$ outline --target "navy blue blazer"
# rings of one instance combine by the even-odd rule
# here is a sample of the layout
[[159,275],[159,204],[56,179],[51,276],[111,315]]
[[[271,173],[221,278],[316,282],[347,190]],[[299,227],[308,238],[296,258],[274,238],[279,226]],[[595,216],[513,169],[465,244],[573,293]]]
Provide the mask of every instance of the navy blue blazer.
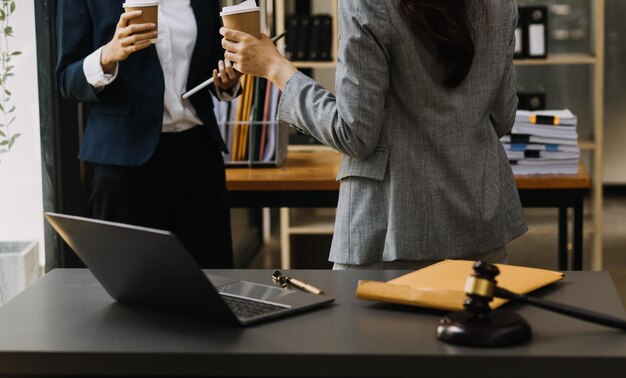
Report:
[[[83,61],[90,54],[111,40],[122,12],[124,0],[59,0],[57,16],[58,57],[56,74],[59,87],[63,98],[89,104],[89,114],[79,153],[79,159],[106,165],[141,166],[154,154],[161,134],[164,106],[164,80],[155,45],[135,53],[119,64],[118,77],[98,94],[86,80],[83,70]],[[213,69],[223,57],[224,52],[221,46],[219,7],[219,1],[191,0],[198,31],[197,40],[190,64],[187,86],[188,90],[211,77]],[[222,150],[227,151],[220,134],[213,111],[213,105],[209,91],[201,91],[190,98],[198,115]]]

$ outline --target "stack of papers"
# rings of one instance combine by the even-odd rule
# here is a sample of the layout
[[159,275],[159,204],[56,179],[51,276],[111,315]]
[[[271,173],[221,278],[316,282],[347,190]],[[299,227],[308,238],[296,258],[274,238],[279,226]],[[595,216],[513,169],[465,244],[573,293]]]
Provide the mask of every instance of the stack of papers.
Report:
[[535,174],[577,174],[580,155],[580,149],[578,145],[578,135],[576,130],[577,118],[571,111],[567,110],[553,110],[532,112],[524,110],[517,110],[516,120],[511,133],[501,138],[514,174],[518,175]]

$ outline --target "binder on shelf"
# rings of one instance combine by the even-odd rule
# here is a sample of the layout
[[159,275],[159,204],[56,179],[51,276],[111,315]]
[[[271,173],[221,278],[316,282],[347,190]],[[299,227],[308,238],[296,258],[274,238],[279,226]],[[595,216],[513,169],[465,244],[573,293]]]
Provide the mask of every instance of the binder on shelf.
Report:
[[519,98],[518,106],[518,110],[538,111],[542,110],[546,110],[546,94],[543,92],[535,92],[531,93],[527,92],[518,92],[518,100]]
[[526,50],[524,42],[525,19],[523,9],[518,7],[518,22],[515,31],[515,49],[514,58],[517,59],[524,58],[526,54],[525,53]]
[[311,17],[311,24],[310,33],[308,61],[316,61],[320,60],[321,46],[322,18],[318,15]]
[[333,46],[333,21],[332,16],[328,15],[319,15],[321,26],[320,41],[319,48],[320,50],[318,54],[320,61],[331,61],[333,58],[332,48]]
[[318,14],[314,15],[291,15],[286,17],[287,39],[285,51],[285,56],[292,61],[331,61],[332,57],[333,19],[331,15],[325,14]]
[[545,6],[533,6],[524,8],[524,15],[526,27],[525,36],[523,43],[527,50],[526,58],[543,59],[547,57],[548,33],[548,8]]
[[308,60],[309,55],[308,54],[309,40],[311,20],[310,16],[301,16],[298,20],[298,33],[297,31],[298,39],[296,49],[296,55],[294,60],[300,61],[304,61]]
[[296,59],[297,48],[299,40],[298,32],[299,30],[299,16],[295,15],[291,15],[286,18],[286,28],[287,32],[286,39],[286,49],[285,51],[287,59],[292,60]]
[[525,110],[534,111],[546,110],[546,94],[541,92],[535,93],[526,93],[525,100]]

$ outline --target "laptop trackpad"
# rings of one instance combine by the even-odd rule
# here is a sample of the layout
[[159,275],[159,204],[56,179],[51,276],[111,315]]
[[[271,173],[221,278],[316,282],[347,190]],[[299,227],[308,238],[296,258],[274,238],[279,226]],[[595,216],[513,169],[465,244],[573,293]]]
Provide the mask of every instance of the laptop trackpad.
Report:
[[287,296],[294,293],[294,291],[277,287],[243,281],[237,281],[217,287],[217,291],[220,293],[241,297],[265,301],[276,301],[283,297]]

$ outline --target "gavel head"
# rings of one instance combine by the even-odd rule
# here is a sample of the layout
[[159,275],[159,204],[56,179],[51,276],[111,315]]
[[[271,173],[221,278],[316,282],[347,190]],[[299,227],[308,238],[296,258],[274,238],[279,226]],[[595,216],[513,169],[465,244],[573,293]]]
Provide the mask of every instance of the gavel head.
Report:
[[493,299],[497,283],[495,277],[500,273],[498,268],[494,265],[482,261],[478,261],[473,266],[473,274],[468,277],[465,287],[465,291],[467,298],[464,303],[465,310],[471,313],[479,315],[488,313],[491,311],[489,304]]
[[532,336],[531,328],[525,320],[514,312],[499,309],[494,311],[490,309],[489,305],[498,290],[495,278],[500,272],[496,266],[483,262],[476,262],[473,266],[473,273],[467,280],[465,288],[467,298],[464,303],[465,311],[460,311],[449,314],[442,319],[437,329],[437,337],[445,342],[458,345],[485,347],[494,347],[514,345],[529,341]]

